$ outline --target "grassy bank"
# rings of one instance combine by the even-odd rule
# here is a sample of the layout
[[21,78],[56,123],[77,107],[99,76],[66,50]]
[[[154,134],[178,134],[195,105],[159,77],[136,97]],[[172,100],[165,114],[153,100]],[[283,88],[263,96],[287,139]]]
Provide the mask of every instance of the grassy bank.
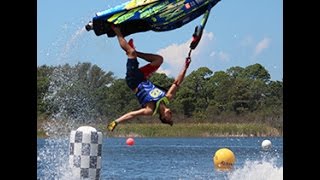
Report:
[[277,130],[277,129],[260,124],[213,124],[211,123],[191,124],[176,124],[171,127],[167,125],[161,124],[120,124],[113,132],[108,134],[110,136],[117,137],[126,136],[130,135],[140,137],[206,137],[229,136],[280,136],[282,133]]
[[[244,136],[282,136],[282,132],[279,130],[263,124],[251,124],[247,123],[243,124],[227,123],[201,123],[197,124],[191,123],[180,123],[174,124],[171,128],[169,125],[161,124],[150,124],[142,123],[144,124],[129,123],[124,124],[119,124],[115,130],[111,133],[107,132],[105,124],[93,126],[99,131],[101,131],[104,133],[108,133],[108,137],[125,137],[129,136],[140,137],[222,137],[227,136],[231,137]],[[38,137],[44,137],[45,133],[38,131]]]

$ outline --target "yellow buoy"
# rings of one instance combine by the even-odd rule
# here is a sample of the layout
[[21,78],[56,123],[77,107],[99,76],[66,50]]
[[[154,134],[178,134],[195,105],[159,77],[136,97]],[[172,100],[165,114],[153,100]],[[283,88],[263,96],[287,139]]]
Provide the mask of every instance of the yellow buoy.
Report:
[[226,148],[222,148],[218,150],[217,150],[213,158],[214,165],[216,169],[221,170],[228,170],[232,169],[236,159],[234,154],[230,149]]

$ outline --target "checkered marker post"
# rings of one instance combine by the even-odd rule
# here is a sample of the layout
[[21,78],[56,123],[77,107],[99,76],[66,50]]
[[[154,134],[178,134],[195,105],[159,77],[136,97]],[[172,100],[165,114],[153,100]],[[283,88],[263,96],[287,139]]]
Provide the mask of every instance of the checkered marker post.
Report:
[[75,131],[71,131],[70,138],[70,146],[69,163],[72,171],[72,175],[74,179],[85,180],[100,180],[101,162],[102,138],[102,133],[97,131],[95,128],[88,126],[82,126]]

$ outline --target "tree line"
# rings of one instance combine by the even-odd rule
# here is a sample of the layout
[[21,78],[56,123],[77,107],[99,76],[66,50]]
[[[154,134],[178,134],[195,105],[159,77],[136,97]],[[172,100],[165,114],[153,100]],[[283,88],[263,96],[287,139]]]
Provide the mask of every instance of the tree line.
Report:
[[[170,104],[171,109],[173,110],[175,123],[180,122],[190,122],[194,123],[211,122],[217,122],[226,123],[230,122],[245,123],[251,122],[264,123],[282,130],[283,114],[283,81],[272,81],[269,72],[259,63],[245,67],[234,66],[224,71],[218,71],[214,72],[206,67],[201,67],[191,72],[185,78],[174,99]],[[38,120],[45,120],[57,114],[63,114],[67,117],[84,121],[84,119],[90,119],[98,123],[103,122],[106,120],[114,119],[127,112],[136,109],[140,106],[135,96],[131,91],[126,84],[125,79],[115,77],[113,71],[105,72],[99,67],[90,63],[79,63],[72,66],[68,64],[56,66],[52,66],[42,65],[37,67],[37,108]],[[162,73],[155,73],[150,79],[151,81],[165,89],[169,88],[174,79]],[[138,118],[135,122],[150,122],[150,118]]]

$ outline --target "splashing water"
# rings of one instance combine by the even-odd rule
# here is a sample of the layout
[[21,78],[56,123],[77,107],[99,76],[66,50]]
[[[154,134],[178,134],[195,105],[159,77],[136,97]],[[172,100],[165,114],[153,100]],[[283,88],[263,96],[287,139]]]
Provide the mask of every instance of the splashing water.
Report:
[[50,102],[51,108],[54,112],[51,117],[47,124],[43,127],[48,136],[60,136],[67,135],[76,125],[85,124],[89,123],[94,122],[97,112],[95,110],[95,105],[94,101],[90,96],[90,95],[85,88],[79,88],[80,84],[80,78],[75,68],[71,68],[67,66],[55,68],[50,78],[51,80],[47,95],[45,96],[44,100]]
[[37,159],[38,171],[37,170],[38,177],[41,177],[41,180],[51,180],[62,179],[62,177],[64,177],[68,176],[68,172],[70,172],[70,168],[68,164],[68,160],[69,156],[68,151],[68,143],[65,139],[61,139],[50,138],[46,139],[44,147],[38,151],[37,155]]
[[[39,65],[44,64],[58,65],[67,63],[70,64],[74,64],[79,61],[91,57],[91,51],[88,57],[84,57],[83,58],[84,54],[78,52],[84,52],[88,50],[92,42],[92,38],[95,37],[92,33],[86,33],[84,25],[86,21],[87,23],[88,18],[81,18],[81,20],[77,22],[67,23],[69,24],[64,24],[61,28],[60,32],[58,32],[58,35],[51,44],[49,48],[43,49],[38,49],[39,54],[38,55],[38,61],[37,59]],[[102,46],[106,46],[103,43]]]
[[68,60],[68,56],[70,52],[70,50],[73,50],[71,49],[77,47],[80,43],[77,42],[77,40],[79,40],[82,36],[86,31],[84,27],[82,27],[82,28],[76,31],[71,37],[69,41],[68,41],[64,47],[63,51],[58,59],[61,61],[66,60]]
[[[50,84],[48,89],[48,93],[44,96],[44,101],[50,102],[50,109],[54,112],[46,123],[44,123],[42,127],[48,137],[45,141],[44,147],[37,151],[37,162],[38,168],[37,172],[41,178],[41,180],[70,180],[72,177],[69,165],[69,143],[68,139],[70,131],[77,129],[79,126],[84,124],[89,125],[96,120],[97,114],[95,110],[95,104],[93,99],[89,96],[88,89],[83,88],[79,88],[80,77],[77,68],[73,68],[68,65],[63,66],[59,66],[55,68],[50,77]],[[66,44],[60,56],[57,60],[66,59],[73,59],[70,56],[75,48],[79,48],[75,45],[86,29],[82,28],[79,31],[78,29]]]
[[231,180],[282,180],[283,178],[283,167],[277,167],[275,164],[275,160],[272,159],[268,161],[264,160],[260,161],[246,161],[243,167],[235,170],[229,174],[228,179]]

